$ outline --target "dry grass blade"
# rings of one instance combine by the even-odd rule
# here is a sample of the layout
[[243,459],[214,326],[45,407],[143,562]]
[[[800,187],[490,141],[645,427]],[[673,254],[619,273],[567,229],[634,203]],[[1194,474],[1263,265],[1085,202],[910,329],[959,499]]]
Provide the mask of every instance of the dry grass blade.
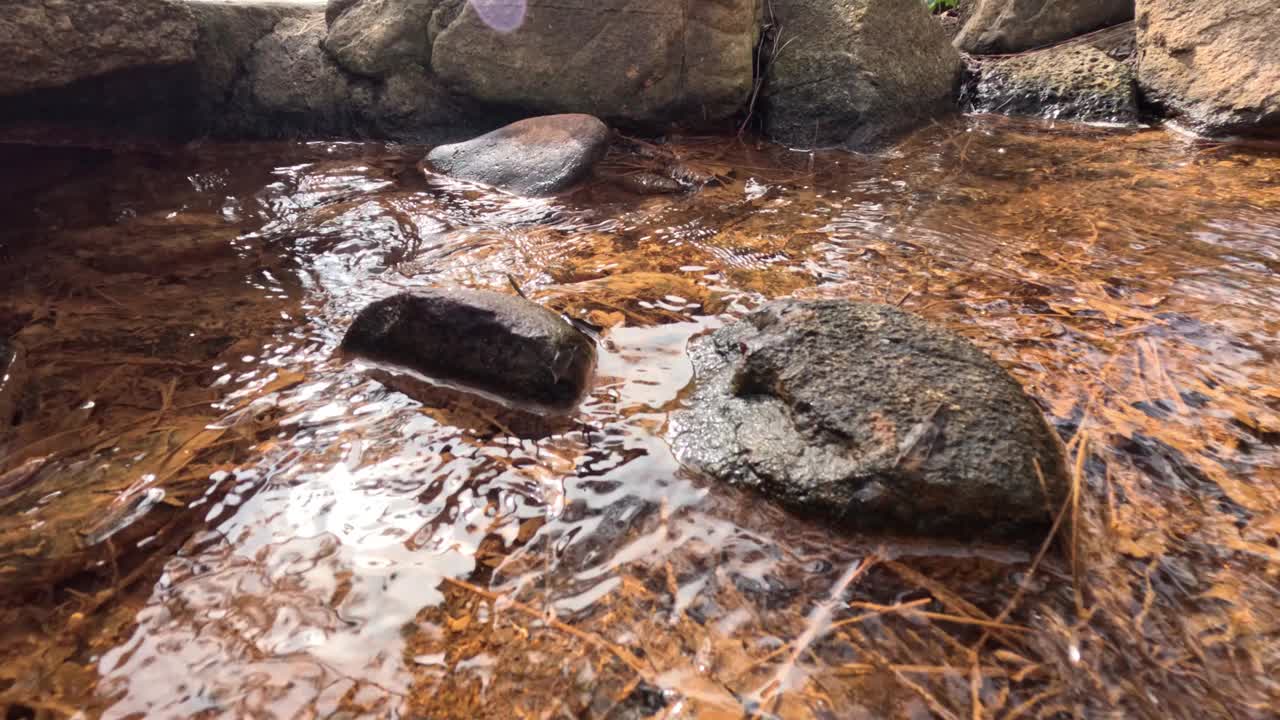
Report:
[[830,618],[837,606],[843,602],[843,596],[854,582],[879,562],[879,557],[873,553],[847,569],[833,587],[826,601],[818,605],[809,615],[804,632],[791,644],[792,652],[774,673],[771,679],[753,694],[761,708],[777,698],[788,688],[791,676],[794,672],[801,656],[808,651],[814,641],[831,630]]

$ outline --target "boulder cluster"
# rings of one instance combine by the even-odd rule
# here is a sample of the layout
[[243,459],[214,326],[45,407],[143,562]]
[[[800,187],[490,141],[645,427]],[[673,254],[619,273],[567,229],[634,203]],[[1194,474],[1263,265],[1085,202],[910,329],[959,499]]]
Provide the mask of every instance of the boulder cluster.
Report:
[[[1280,30],[1280,7],[1266,0],[963,0],[965,24],[952,33],[919,0],[598,0],[588,3],[536,0],[498,3],[474,0],[330,0],[327,6],[259,0],[231,3],[190,0],[13,0],[0,18],[0,131],[65,126],[184,138],[206,135],[241,138],[356,137],[434,142],[462,137],[534,114],[584,113],[635,131],[734,126],[751,118],[774,140],[795,147],[876,148],[902,132],[958,107],[1090,121],[1137,122],[1139,109],[1164,113],[1205,134],[1272,133],[1280,123],[1280,60],[1273,43]],[[1097,32],[1111,27],[1127,39],[1121,52],[1098,45]]]

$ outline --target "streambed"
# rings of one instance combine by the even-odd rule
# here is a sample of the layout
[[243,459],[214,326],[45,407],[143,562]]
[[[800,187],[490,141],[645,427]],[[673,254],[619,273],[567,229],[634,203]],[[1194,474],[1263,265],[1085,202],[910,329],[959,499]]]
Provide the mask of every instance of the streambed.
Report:
[[[426,148],[368,143],[228,144],[101,150],[5,146],[8,224],[0,232],[0,335],[18,334],[30,369],[21,418],[0,455],[0,577],[8,603],[0,619],[0,704],[14,717],[553,717],[1046,717],[1070,715],[1267,717],[1280,695],[1267,669],[1280,666],[1280,320],[1280,151],[1200,142],[1158,130],[1117,130],[970,116],[921,130],[884,156],[798,152],[738,138],[673,138],[670,148],[723,183],[684,196],[636,196],[603,179],[557,199],[521,199],[420,176],[413,167]],[[1077,489],[1057,541],[1040,559],[1041,537],[1012,545],[842,534],[681,469],[666,445],[664,427],[691,377],[685,342],[777,296],[884,301],[932,318],[975,341],[1021,382],[1066,443]],[[607,328],[596,385],[568,430],[534,440],[511,433],[460,400],[423,405],[331,355],[353,315],[367,302],[414,286],[447,285],[508,289],[513,281],[534,299]],[[635,170],[621,152],[605,160],[607,175]]]

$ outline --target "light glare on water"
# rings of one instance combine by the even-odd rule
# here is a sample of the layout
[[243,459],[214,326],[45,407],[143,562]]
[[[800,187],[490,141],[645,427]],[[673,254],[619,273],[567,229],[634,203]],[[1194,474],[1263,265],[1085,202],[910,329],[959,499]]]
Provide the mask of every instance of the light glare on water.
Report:
[[[87,709],[106,718],[171,717],[736,717],[756,710],[787,718],[961,716],[1055,711],[1195,707],[1263,718],[1278,689],[1261,670],[1278,664],[1280,440],[1280,155],[1194,143],[1159,132],[1060,128],[973,117],[922,131],[886,156],[800,155],[723,140],[680,144],[690,159],[732,169],[730,181],[686,196],[632,197],[602,181],[560,199],[528,200],[420,178],[412,170],[423,149],[351,144],[201,146],[162,160],[125,152],[94,156],[29,195],[0,241],[9,267],[0,319],[19,318],[42,401],[8,446],[17,462],[39,455],[49,466],[6,496],[0,567],[18,557],[20,577],[84,590],[26,608],[53,628],[45,637],[7,630],[0,700]],[[1077,534],[1028,575],[1039,537],[1020,548],[842,534],[682,470],[663,441],[667,417],[692,377],[684,344],[770,298],[796,294],[896,303],[966,334],[1011,371],[1045,410],[1081,471]],[[348,322],[367,302],[414,287],[449,285],[509,290],[510,279],[545,304],[607,327],[594,387],[570,424],[539,433],[512,432],[463,403],[427,407],[331,356]],[[100,496],[129,489],[130,505],[111,512],[112,550],[44,543],[41,528],[74,533]],[[137,568],[136,584],[98,596]],[[65,568],[94,561],[87,577]]]

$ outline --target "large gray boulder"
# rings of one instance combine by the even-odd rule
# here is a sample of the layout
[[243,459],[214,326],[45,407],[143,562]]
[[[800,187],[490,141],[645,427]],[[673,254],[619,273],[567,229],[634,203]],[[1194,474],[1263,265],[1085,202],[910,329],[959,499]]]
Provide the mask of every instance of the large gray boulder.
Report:
[[192,12],[185,2],[174,0],[10,0],[0,10],[0,96],[58,87],[124,70],[182,65],[194,61],[197,31]]
[[708,122],[727,118],[746,104],[752,88],[758,0],[529,0],[525,3],[461,2],[441,2],[432,20],[431,68],[455,91],[484,102],[517,107],[531,113],[587,113],[621,124],[651,124],[669,121]]
[[[672,445],[682,462],[713,477],[756,490],[788,506],[859,529],[887,528],[912,532],[999,535],[1046,524],[1065,492],[1059,443],[1036,406],[1009,375],[968,341],[893,307],[847,301],[784,301],[777,302],[690,344],[696,384],[687,409],[672,415]],[[1037,463],[1048,485],[1048,498],[1037,475]]]
[[258,2],[254,3],[191,2],[189,6],[198,27],[195,56],[197,95],[202,110],[201,117],[207,122],[229,102],[236,83],[253,54],[258,43],[268,36],[286,18],[302,18],[314,10],[303,5]]
[[1138,93],[1135,73],[1131,65],[1113,58],[1103,51],[1085,44],[1057,47],[1007,58],[989,58],[979,63],[969,94],[969,106],[972,111],[1037,116],[1053,119],[1134,124],[1139,120]]
[[608,149],[610,136],[608,127],[596,117],[580,114],[562,114],[525,119],[465,142],[440,146],[430,152],[425,162],[429,169],[459,179],[481,183],[517,194],[535,196],[552,194],[566,189],[586,178]]
[[419,142],[438,142],[441,137],[457,137],[461,128],[489,120],[467,103],[451,94],[438,80],[418,66],[389,69],[381,78],[371,78],[346,71],[322,48],[328,31],[323,12],[313,9],[301,14],[290,12],[273,24],[271,31],[252,45],[222,106],[208,113],[216,135],[250,137],[377,137]]
[[1138,0],[1138,78],[1143,91],[1150,100],[1162,106],[1195,131],[1210,135],[1280,132],[1280,5],[1268,0],[1220,0],[1214,3],[1189,0]]
[[1044,46],[1065,40],[1084,33],[1133,19],[1134,15],[1134,0],[978,0],[976,8],[955,39],[956,46],[966,52],[977,54],[1007,54]]
[[353,88],[349,78],[322,50],[320,43],[325,33],[324,17],[317,12],[303,17],[287,19],[277,25],[271,34],[258,42],[247,64],[246,77],[254,109],[265,115],[293,119],[318,131],[339,133],[351,126],[351,116],[355,110],[353,106]]
[[345,70],[365,76],[381,77],[397,70],[416,65],[420,68],[429,66],[430,58],[429,24],[439,0],[337,0],[330,2],[327,8],[328,30],[323,43],[325,49]]
[[595,365],[596,351],[594,342],[555,313],[523,298],[487,291],[452,289],[429,289],[396,295],[373,303],[361,311],[342,340],[341,349],[347,354],[411,370],[432,380],[454,383],[515,403],[562,411],[572,409],[585,393]]
[[960,56],[950,43],[945,30],[929,14],[923,3],[898,0],[772,0],[771,10],[775,23],[774,53],[769,62],[764,90],[765,128],[770,137],[782,143],[802,148],[841,146],[854,150],[873,148],[939,114],[954,110],[961,68]]

